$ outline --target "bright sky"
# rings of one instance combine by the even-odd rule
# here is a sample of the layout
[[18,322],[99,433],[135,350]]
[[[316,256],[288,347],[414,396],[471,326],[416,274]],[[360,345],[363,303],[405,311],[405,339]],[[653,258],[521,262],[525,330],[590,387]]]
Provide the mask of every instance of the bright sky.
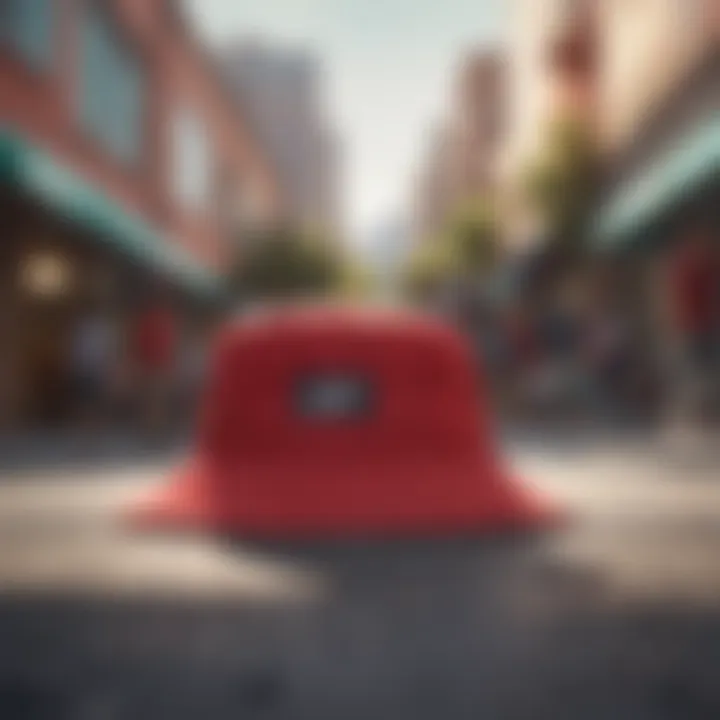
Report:
[[413,177],[427,147],[427,135],[443,114],[443,105],[448,99],[451,74],[463,50],[476,45],[495,44],[503,37],[509,0],[187,0],[210,42],[222,42],[234,36],[255,35],[279,42],[305,45],[315,51],[326,66],[328,112],[343,141],[343,205],[345,222],[355,243],[362,243],[376,227],[406,209]]

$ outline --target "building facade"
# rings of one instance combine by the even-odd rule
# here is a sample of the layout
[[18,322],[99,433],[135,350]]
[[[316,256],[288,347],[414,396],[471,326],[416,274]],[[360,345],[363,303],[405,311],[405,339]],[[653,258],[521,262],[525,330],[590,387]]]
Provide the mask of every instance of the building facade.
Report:
[[601,37],[603,62],[600,88],[601,100],[601,136],[607,151],[617,154],[629,145],[633,135],[645,125],[654,108],[677,87],[687,80],[688,75],[704,61],[713,46],[717,47],[720,10],[716,0],[636,0],[630,3],[613,0],[600,3]]
[[660,345],[672,343],[672,323],[666,310],[675,251],[681,253],[687,240],[701,232],[720,244],[720,51],[720,8],[715,0],[637,0],[630,4],[611,0],[602,5],[601,139],[609,162],[602,200],[599,204],[594,242],[598,250],[614,252],[624,259],[636,258],[640,271],[638,291],[654,319]]
[[235,94],[237,103],[246,112],[257,134],[273,161],[285,202],[286,220],[291,224],[334,236],[340,232],[341,210],[340,143],[328,124],[323,104],[322,67],[313,55],[302,50],[281,48],[254,41],[237,41],[228,46],[218,59],[228,84]]
[[435,131],[428,148],[426,158],[412,190],[412,238],[415,245],[433,240],[443,228],[453,202],[453,185],[451,168],[452,148],[449,131],[446,126],[442,126]]
[[497,188],[499,155],[506,127],[505,65],[501,54],[489,51],[468,53],[462,60],[455,80],[449,115],[432,140],[425,165],[420,174],[415,190],[415,234],[419,239],[431,238],[441,230],[450,215],[463,205],[477,201],[493,199]]
[[603,63],[601,77],[602,108],[600,136],[608,158],[608,171],[603,204],[598,216],[597,242],[602,246],[620,249],[664,235],[663,220],[677,215],[688,202],[717,199],[717,177],[720,167],[720,20],[715,0],[696,0],[680,3],[663,0],[639,0],[631,5],[614,2],[603,5]]
[[80,315],[93,305],[111,307],[120,324],[124,313],[143,296],[162,286],[183,308],[213,301],[222,292],[223,276],[236,252],[238,226],[250,219],[268,221],[280,212],[280,197],[271,168],[174,2],[59,0],[7,0],[0,5],[0,207],[3,228],[0,341],[3,416],[13,426],[58,421],[67,410],[66,375],[69,337]]
[[505,80],[503,59],[497,54],[490,52],[475,52],[464,58],[457,79],[454,108],[452,115],[451,126],[453,193],[459,201],[475,199],[491,193],[496,185],[497,156],[505,129]]
[[512,250],[526,251],[543,236],[541,224],[528,204],[523,185],[526,171],[541,155],[550,125],[558,119],[576,121],[594,127],[597,119],[598,105],[598,0],[513,0],[512,33],[508,50],[507,90],[508,94],[508,127],[499,170],[505,203],[506,237]]

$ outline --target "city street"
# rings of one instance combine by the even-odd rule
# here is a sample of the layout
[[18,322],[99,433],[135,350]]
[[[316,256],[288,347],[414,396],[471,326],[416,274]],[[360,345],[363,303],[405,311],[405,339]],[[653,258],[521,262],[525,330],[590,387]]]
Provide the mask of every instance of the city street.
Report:
[[[720,720],[720,1],[475,0],[359,2],[355,0],[194,0],[77,2],[56,0],[0,0],[0,720]],[[290,539],[338,529],[343,540]],[[439,529],[421,538],[402,535],[418,525]]]
[[720,484],[712,467],[683,469],[645,441],[547,442],[528,439],[511,443],[511,454],[519,474],[561,499],[569,510],[568,526],[543,536],[481,538],[301,546],[245,544],[221,540],[132,536],[119,520],[123,504],[163,474],[158,464],[5,473],[0,490],[0,587],[0,704],[3,718],[192,718],[209,717],[422,719],[427,718],[718,718],[720,714]]

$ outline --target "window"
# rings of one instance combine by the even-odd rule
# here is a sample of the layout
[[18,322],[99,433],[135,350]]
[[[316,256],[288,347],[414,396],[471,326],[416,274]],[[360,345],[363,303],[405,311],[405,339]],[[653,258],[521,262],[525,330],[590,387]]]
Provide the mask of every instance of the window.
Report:
[[178,201],[185,206],[194,210],[208,209],[213,192],[213,178],[212,158],[208,133],[200,119],[190,110],[186,108],[179,111],[173,119],[172,134],[173,155],[172,182],[174,194]]
[[10,0],[0,0],[0,42],[4,45],[9,42],[12,37],[13,7],[14,3]]
[[0,0],[0,44],[9,46],[25,59],[30,66],[38,70],[48,68],[52,60],[54,17],[54,0]]
[[140,63],[112,23],[112,16],[103,12],[101,7],[87,3],[82,35],[81,102],[80,112],[82,124],[87,131],[117,158],[131,165],[139,161],[143,145],[144,131],[144,82]]

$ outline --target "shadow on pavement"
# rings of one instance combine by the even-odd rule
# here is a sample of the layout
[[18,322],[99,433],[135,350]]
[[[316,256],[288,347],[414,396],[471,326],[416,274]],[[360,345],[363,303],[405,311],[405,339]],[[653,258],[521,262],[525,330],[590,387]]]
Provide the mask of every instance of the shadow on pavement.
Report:
[[662,599],[639,601],[621,597],[600,571],[551,560],[545,537],[499,538],[448,541],[291,545],[226,544],[227,554],[250,552],[313,568],[327,577],[329,592],[320,599],[304,604],[267,604],[231,599],[210,602],[100,601],[79,597],[4,596],[0,604],[0,704],[3,720],[26,718],[282,718],[402,720],[494,718],[611,719],[674,718],[685,720],[720,718],[720,610]]

